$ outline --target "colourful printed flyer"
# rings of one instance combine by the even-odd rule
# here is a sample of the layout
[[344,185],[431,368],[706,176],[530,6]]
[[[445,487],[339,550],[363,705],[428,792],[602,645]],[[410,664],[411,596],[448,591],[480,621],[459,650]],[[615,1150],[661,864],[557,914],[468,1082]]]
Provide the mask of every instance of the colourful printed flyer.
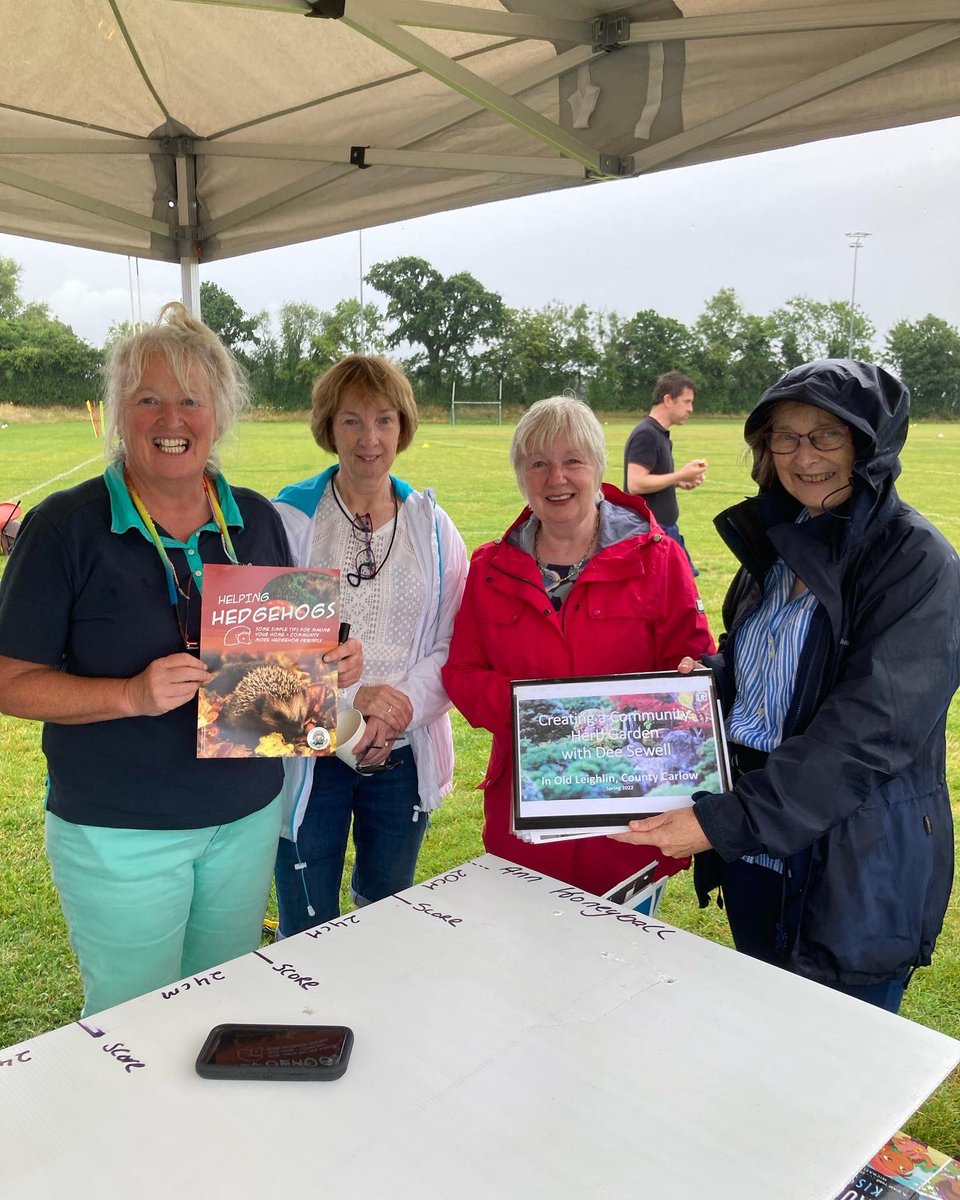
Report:
[[339,571],[316,568],[282,568],[209,564],[205,568],[199,656],[215,677],[198,694],[198,758],[270,757],[328,755],[335,749],[337,702],[337,668],[324,664],[321,657],[336,646],[339,626]]
[[694,791],[725,791],[730,785],[730,771],[712,674],[706,670],[683,674],[671,672],[572,680],[519,681],[512,684],[515,766],[513,823],[517,836],[536,842],[623,830],[628,820],[691,805]]
[[895,1134],[854,1177],[835,1200],[915,1200],[920,1197],[936,1200],[960,1200],[960,1162],[901,1131]]

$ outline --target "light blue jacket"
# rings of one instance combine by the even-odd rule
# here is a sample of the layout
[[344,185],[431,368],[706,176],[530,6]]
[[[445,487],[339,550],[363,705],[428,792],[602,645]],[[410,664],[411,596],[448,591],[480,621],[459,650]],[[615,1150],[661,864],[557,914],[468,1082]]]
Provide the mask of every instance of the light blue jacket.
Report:
[[[404,481],[391,477],[398,501],[403,504],[409,533],[424,583],[426,595],[414,639],[408,671],[394,686],[409,697],[415,713],[406,731],[418,770],[420,811],[431,812],[452,789],[454,756],[452,735],[448,711],[451,706],[439,674],[446,661],[455,617],[460,605],[468,565],[465,546],[452,521],[437,504],[432,490],[418,492]],[[322,494],[339,468],[335,464],[320,474],[283,489],[274,504],[284,524],[296,565],[309,565],[314,538],[316,515]],[[312,788],[314,760],[308,757],[284,760],[283,835],[293,841],[296,837]],[[351,700],[353,689],[341,693],[341,704]]]

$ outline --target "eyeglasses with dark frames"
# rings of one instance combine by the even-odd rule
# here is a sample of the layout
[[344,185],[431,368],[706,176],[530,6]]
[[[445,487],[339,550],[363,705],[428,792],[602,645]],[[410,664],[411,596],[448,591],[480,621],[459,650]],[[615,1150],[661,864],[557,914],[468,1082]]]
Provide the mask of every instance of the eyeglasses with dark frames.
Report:
[[849,429],[845,426],[828,426],[805,433],[784,430],[769,430],[766,435],[766,441],[771,453],[784,455],[793,453],[797,450],[802,439],[806,438],[814,448],[822,452],[838,451],[850,441]]
[[353,538],[361,543],[361,547],[357,552],[353,571],[347,571],[345,576],[351,587],[358,587],[363,580],[374,580],[385,567],[393,547],[399,524],[399,501],[396,490],[391,481],[391,491],[394,509],[394,519],[389,543],[380,563],[378,565],[373,549],[373,530],[372,519],[369,513],[351,515],[345,507],[338,494],[336,483],[332,487],[332,494],[337,506],[350,525]]
[[366,754],[373,750],[384,749],[386,745],[391,745],[396,739],[392,737],[386,737],[384,745],[370,744],[362,756],[356,760],[356,771],[363,775],[367,775],[390,770],[399,765],[399,761],[389,757],[381,763],[365,765],[364,760]]
[[358,765],[356,769],[358,774],[365,775],[369,775],[394,769],[399,763],[398,761],[388,757],[384,762],[367,766],[365,765]]
[[372,536],[373,532],[372,521],[370,513],[358,514],[352,522],[354,539],[361,543],[355,557],[354,570],[346,573],[347,582],[354,587],[358,587],[362,581],[375,578],[378,571],[378,565],[373,550]]

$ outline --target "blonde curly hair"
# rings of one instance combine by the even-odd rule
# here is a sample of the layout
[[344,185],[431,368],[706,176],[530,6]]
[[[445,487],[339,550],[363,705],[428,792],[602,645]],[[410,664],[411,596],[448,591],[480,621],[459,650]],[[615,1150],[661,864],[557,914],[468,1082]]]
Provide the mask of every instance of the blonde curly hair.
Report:
[[104,368],[104,434],[105,452],[109,461],[123,460],[124,404],[139,386],[148,360],[157,356],[163,359],[182,387],[188,390],[188,377],[197,367],[203,371],[209,384],[213,401],[215,428],[213,446],[206,468],[211,475],[220,472],[215,447],[231,430],[243,408],[249,403],[249,387],[245,371],[212,330],[191,315],[180,302],[170,302],[163,306],[154,322],[115,344],[109,351]]

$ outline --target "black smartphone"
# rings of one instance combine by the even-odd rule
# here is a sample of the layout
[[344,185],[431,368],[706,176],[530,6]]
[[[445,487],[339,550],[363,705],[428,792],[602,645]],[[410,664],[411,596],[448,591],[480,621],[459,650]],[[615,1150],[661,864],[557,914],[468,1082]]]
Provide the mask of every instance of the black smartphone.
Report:
[[221,1024],[211,1030],[196,1060],[196,1072],[205,1078],[236,1079],[309,1080],[324,1081],[340,1078],[346,1071],[354,1039],[353,1031],[349,1027],[320,1025]]

